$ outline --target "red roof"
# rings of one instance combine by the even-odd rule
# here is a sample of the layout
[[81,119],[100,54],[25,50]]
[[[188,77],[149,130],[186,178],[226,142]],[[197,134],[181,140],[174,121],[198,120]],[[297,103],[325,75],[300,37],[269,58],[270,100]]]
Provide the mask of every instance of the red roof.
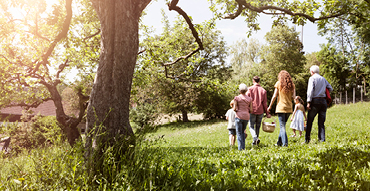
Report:
[[[35,115],[39,113],[44,116],[55,116],[56,114],[56,107],[54,106],[54,102],[51,100],[47,101],[46,101],[38,106],[37,108],[30,108],[34,113]],[[9,114],[18,115],[22,115],[22,112],[23,108],[19,106],[13,106],[15,107],[10,107],[2,109],[0,111],[1,114]]]

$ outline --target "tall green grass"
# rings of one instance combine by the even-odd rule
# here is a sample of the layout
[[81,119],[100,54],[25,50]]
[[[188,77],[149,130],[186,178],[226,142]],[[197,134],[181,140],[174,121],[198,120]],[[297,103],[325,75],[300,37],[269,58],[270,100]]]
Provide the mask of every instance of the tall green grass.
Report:
[[[230,147],[228,141],[227,121],[198,121],[187,123],[172,123],[156,127],[155,131],[149,134],[136,146],[134,157],[121,157],[127,160],[121,171],[108,175],[115,178],[108,181],[105,174],[91,178],[84,169],[83,162],[83,151],[81,146],[72,149],[65,145],[54,146],[50,148],[38,149],[23,153],[17,157],[11,158],[4,156],[0,159],[1,168],[0,179],[0,190],[169,190],[370,190],[370,143],[369,134],[370,103],[359,103],[355,104],[334,106],[327,111],[326,132],[326,143],[317,143],[317,122],[314,123],[311,137],[315,139],[309,144],[303,144],[304,138],[289,138],[289,147],[278,147],[272,146],[277,142],[279,128],[273,133],[260,132],[261,143],[258,147],[251,145],[252,139],[249,135],[246,141],[246,150],[238,151],[236,146]],[[288,135],[293,134],[288,127]]]
[[[370,190],[370,142],[369,135],[370,103],[360,103],[348,105],[340,105],[334,106],[328,110],[326,124],[326,143],[317,143],[317,116],[311,134],[312,140],[310,144],[304,144],[304,136],[300,138],[289,138],[289,148],[274,147],[278,137],[279,127],[272,133],[260,132],[261,145],[257,147],[251,145],[253,139],[248,135],[246,142],[246,150],[238,151],[236,146],[229,148],[227,125],[226,121],[212,122],[195,122],[187,125],[175,123],[169,125],[165,125],[152,134],[152,137],[163,137],[164,141],[155,146],[165,154],[166,159],[162,162],[162,167],[175,168],[180,180],[185,180],[180,184],[187,188],[226,190],[295,190]],[[288,136],[293,134],[290,128],[287,129]],[[287,127],[291,126],[289,121]]]
[[[2,155],[0,161],[1,165],[0,169],[0,190],[61,190],[59,189],[68,190],[85,190],[87,183],[87,178],[83,166],[83,159],[81,153],[83,152],[71,148],[66,144],[61,145],[35,149],[30,151],[26,150],[22,153],[17,155],[17,157],[7,157],[6,155]],[[76,146],[76,148],[81,148],[81,146]]]

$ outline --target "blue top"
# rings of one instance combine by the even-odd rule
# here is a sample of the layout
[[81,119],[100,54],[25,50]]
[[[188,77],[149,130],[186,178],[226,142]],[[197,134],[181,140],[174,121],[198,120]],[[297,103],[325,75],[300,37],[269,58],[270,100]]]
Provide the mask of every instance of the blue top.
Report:
[[328,88],[330,92],[333,91],[333,88],[325,78],[316,73],[310,77],[308,82],[307,97],[307,102],[311,102],[313,98],[320,97],[326,97],[326,88]]

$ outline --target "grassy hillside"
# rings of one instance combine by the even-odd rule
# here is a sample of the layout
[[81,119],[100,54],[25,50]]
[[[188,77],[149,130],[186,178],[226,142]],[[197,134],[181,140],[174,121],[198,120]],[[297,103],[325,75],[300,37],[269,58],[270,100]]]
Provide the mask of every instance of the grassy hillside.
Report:
[[[207,189],[212,187],[219,190],[249,188],[256,190],[268,190],[272,189],[283,190],[291,189],[306,190],[370,190],[370,131],[370,120],[369,102],[347,105],[341,105],[330,108],[327,113],[326,130],[326,143],[317,143],[317,121],[314,122],[311,144],[304,144],[304,137],[298,138],[289,138],[289,147],[287,148],[273,146],[277,141],[279,129],[277,128],[273,134],[260,132],[261,145],[257,147],[251,145],[252,139],[250,134],[246,141],[246,151],[238,151],[236,146],[231,149],[228,145],[228,139],[227,122],[193,122],[189,124],[175,123],[162,126],[152,137],[163,137],[164,141],[156,145],[164,150],[166,154],[163,166],[175,166],[179,169],[191,169],[195,172],[188,181],[192,183],[196,180]],[[287,128],[288,136],[293,132]]]
[[[156,127],[156,131],[146,136],[142,142],[136,146],[135,155],[121,156],[125,161],[124,165],[116,169],[110,157],[113,152],[108,150],[105,154],[107,170],[100,176],[90,177],[84,169],[83,160],[83,150],[78,147],[72,149],[65,145],[26,152],[14,158],[1,157],[0,190],[370,190],[370,142],[369,135],[370,103],[360,103],[352,105],[341,105],[330,108],[327,113],[326,130],[327,143],[317,143],[317,121],[314,125],[312,133],[312,144],[303,144],[304,138],[289,138],[289,147],[274,147],[278,137],[278,127],[273,134],[260,132],[261,142],[259,147],[251,145],[252,139],[249,134],[245,151],[238,151],[236,146],[232,147],[228,146],[227,121],[216,121],[181,123],[173,123]],[[293,133],[288,129],[288,136]]]

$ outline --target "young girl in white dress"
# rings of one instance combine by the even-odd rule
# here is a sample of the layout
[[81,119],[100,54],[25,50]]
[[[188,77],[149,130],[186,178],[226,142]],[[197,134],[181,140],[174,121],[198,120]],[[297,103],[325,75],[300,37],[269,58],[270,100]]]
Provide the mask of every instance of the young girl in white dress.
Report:
[[302,136],[302,131],[304,131],[305,121],[307,121],[304,105],[304,103],[300,96],[296,96],[294,100],[296,105],[295,104],[295,108],[291,118],[291,123],[290,128],[292,128],[294,134],[290,137],[296,137],[296,130],[300,131],[299,132],[299,136]]

